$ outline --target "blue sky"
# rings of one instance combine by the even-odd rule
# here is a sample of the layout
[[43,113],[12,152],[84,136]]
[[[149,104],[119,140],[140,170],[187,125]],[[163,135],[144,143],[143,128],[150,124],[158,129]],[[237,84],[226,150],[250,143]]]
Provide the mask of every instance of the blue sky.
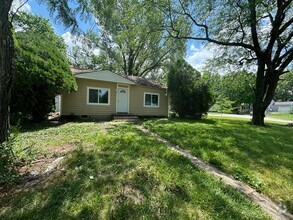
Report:
[[[22,10],[47,18],[50,22],[51,24],[54,28],[56,34],[63,37],[66,43],[70,46],[72,43],[72,36],[70,32],[70,29],[65,29],[63,25],[61,24],[56,23],[54,18],[51,17],[46,5],[42,4],[38,4],[37,1],[33,0],[29,0],[27,4],[23,6]],[[208,49],[204,47],[200,44],[193,41],[189,41],[187,45],[187,54],[186,58],[187,62],[191,64],[194,67],[199,70],[203,67],[203,63],[209,58],[213,56],[212,52]],[[79,24],[80,28],[84,31],[91,27],[91,23],[86,23],[79,20]],[[15,4],[17,5],[22,0],[14,0]]]
[[[43,17],[47,18],[50,22],[53,27],[54,27],[56,34],[61,35],[67,32],[70,32],[70,29],[67,28],[67,29],[61,24],[56,23],[56,22],[53,14],[53,18],[52,15],[51,17],[46,5],[42,4],[38,4],[37,2],[33,0],[29,0],[28,3],[28,4],[30,8],[30,13],[36,14]],[[83,22],[80,20],[79,19],[79,24],[83,31],[84,31],[91,27],[91,24]]]

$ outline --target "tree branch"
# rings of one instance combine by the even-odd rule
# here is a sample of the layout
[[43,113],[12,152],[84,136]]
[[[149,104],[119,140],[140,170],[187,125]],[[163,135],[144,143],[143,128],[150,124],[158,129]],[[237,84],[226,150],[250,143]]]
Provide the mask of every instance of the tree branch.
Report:
[[172,49],[171,47],[170,49],[167,49],[169,50],[165,52],[156,62],[156,63],[149,67],[145,69],[145,70],[141,72],[140,76],[143,76],[156,67],[164,58]]
[[[246,48],[251,50],[255,51],[255,48],[251,45],[247,44],[243,42],[237,42],[221,41],[211,38],[209,34],[209,29],[207,25],[198,23],[193,17],[190,13],[188,13],[183,4],[180,0],[180,4],[183,11],[183,15],[187,16],[192,22],[195,25],[204,29],[205,33],[205,37],[200,37],[184,36],[180,35],[180,30],[176,29],[174,23],[171,13],[171,9],[170,0],[169,3],[168,10],[169,14],[170,24],[171,25],[167,26],[166,25],[167,31],[171,37],[178,39],[188,39],[195,40],[206,41],[220,45],[229,46],[234,46]],[[170,30],[167,29],[170,28],[171,28],[172,31],[176,32],[176,35],[172,34]]]
[[254,50],[256,53],[260,53],[261,49],[259,43],[257,34],[257,30],[256,25],[257,25],[256,14],[256,5],[255,0],[249,0],[250,14],[250,27],[251,29],[252,39],[254,46]]
[[293,48],[291,48],[291,50],[285,61],[281,64],[278,70],[279,75],[283,72],[286,67],[292,62],[293,58]]
[[279,58],[282,51],[290,41],[291,40],[293,36],[293,32],[292,31],[284,42],[279,44],[274,56],[273,62],[276,63],[276,67],[279,66],[279,65],[281,62],[280,58]]
[[277,34],[281,35],[293,22],[293,17],[287,21],[279,30],[279,33]]
[[11,21],[12,23],[15,16],[18,12],[28,1],[28,0],[24,1],[16,10],[12,15],[11,17]]

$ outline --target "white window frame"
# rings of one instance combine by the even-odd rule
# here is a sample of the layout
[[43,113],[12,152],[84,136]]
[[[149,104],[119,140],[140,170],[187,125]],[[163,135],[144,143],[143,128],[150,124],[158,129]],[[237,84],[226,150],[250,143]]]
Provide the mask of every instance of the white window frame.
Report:
[[[110,88],[93,87],[87,87],[87,105],[110,105],[110,96],[111,98],[110,93]],[[89,102],[89,90],[91,89],[96,90],[100,90],[98,89],[102,90],[103,89],[108,91],[108,103],[93,103]]]
[[[153,108],[159,108],[160,106],[160,94],[158,93],[144,92],[144,100],[143,105],[144,107]],[[145,101],[147,93],[149,95],[157,95],[158,97],[158,105],[156,106],[152,105],[152,103],[151,101],[151,105],[145,105]]]

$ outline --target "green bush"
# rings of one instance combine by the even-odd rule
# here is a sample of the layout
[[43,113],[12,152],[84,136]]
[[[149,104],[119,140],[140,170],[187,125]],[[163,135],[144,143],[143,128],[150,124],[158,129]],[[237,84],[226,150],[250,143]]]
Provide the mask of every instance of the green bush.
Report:
[[167,80],[168,84],[168,93],[169,93],[171,109],[178,114],[180,118],[188,117],[189,118],[201,119],[202,115],[206,113],[210,107],[212,103],[212,96],[206,83],[202,80],[199,72],[194,69],[182,59],[181,59],[176,61],[176,62],[170,69]]
[[43,121],[46,117],[54,108],[56,95],[66,92],[70,92],[76,89],[76,82],[70,70],[66,55],[66,46],[62,38],[58,37],[55,33],[49,22],[45,19],[37,16],[24,13],[21,13],[15,17],[16,27],[20,27],[22,30],[15,33],[16,48],[15,55],[15,77],[14,86],[12,90],[11,103],[11,112],[14,117],[11,118],[17,121],[22,117],[38,122]]

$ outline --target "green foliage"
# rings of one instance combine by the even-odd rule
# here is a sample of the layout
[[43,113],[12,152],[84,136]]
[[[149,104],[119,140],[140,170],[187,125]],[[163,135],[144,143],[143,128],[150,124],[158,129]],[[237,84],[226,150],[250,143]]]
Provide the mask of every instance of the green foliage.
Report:
[[56,36],[48,21],[35,15],[33,15],[22,13],[17,18],[17,26],[22,30],[14,34],[18,42],[18,47],[16,48],[15,63],[16,74],[14,86],[12,91],[11,106],[11,110],[12,114],[27,117],[31,117],[35,121],[41,121],[45,119],[46,114],[53,110],[55,102],[54,101],[55,96],[64,92],[68,92],[72,91],[76,88],[76,84],[74,78],[71,73],[67,60],[65,56],[66,47],[61,38]]
[[222,113],[230,113],[232,112],[234,108],[233,109],[233,105],[235,102],[230,100],[226,97],[224,96],[220,96],[217,100],[213,107],[212,108],[213,111],[216,111]]
[[277,125],[268,122],[266,127],[258,127],[250,126],[249,119],[242,119],[213,117],[209,115],[208,118],[200,121],[176,119],[171,119],[150,120],[142,123],[144,126],[160,135],[176,145],[196,156],[241,180],[249,184],[253,187],[277,201],[285,205],[290,212],[293,213],[293,190],[292,186],[293,176],[292,169],[293,165],[292,154],[293,156],[292,133],[292,128],[285,125]]
[[194,69],[182,59],[179,59],[170,69],[167,80],[168,80],[168,91],[170,99],[170,104],[172,109],[181,117],[189,117],[196,118],[200,119],[203,114],[207,112],[212,102],[212,97],[208,87],[200,78],[200,73]]
[[255,79],[255,75],[246,71],[233,72],[222,75],[214,73],[213,74],[207,71],[205,71],[202,78],[207,82],[211,89],[216,100],[217,101],[222,98],[225,97],[233,102],[233,107],[239,107],[242,103],[247,104],[252,104],[254,99],[254,95],[253,90]]
[[215,99],[216,99],[221,95],[222,91],[222,84],[221,86],[222,79],[222,75],[221,75],[217,73],[213,73],[205,70],[202,75],[202,80],[209,86],[210,90],[211,91],[214,98]]
[[253,89],[255,81],[255,75],[251,73],[249,73],[245,71],[241,71],[239,72],[235,72],[226,74],[222,76],[221,83],[221,93],[222,95],[227,97],[231,100],[234,101],[234,106],[239,106],[243,103],[248,104],[252,104],[254,100],[254,96]]
[[[100,69],[107,69],[116,72],[120,74],[142,76],[143,77],[149,74],[156,73],[153,75],[158,75],[158,70],[166,63],[168,63],[170,58],[179,54],[183,56],[185,52],[185,41],[180,41],[167,37],[167,33],[161,28],[164,22],[164,14],[160,10],[151,7],[140,1],[135,1],[131,0],[121,1],[118,5],[115,1],[101,0],[97,0],[92,3],[94,7],[94,14],[97,19],[97,23],[100,28],[99,32],[88,31],[81,40],[82,46],[75,47],[72,52],[73,62],[82,67]],[[99,54],[94,54],[92,50],[99,48]]]
[[293,101],[293,71],[290,71],[290,72],[281,76],[275,93],[275,98],[274,96],[275,101]]

